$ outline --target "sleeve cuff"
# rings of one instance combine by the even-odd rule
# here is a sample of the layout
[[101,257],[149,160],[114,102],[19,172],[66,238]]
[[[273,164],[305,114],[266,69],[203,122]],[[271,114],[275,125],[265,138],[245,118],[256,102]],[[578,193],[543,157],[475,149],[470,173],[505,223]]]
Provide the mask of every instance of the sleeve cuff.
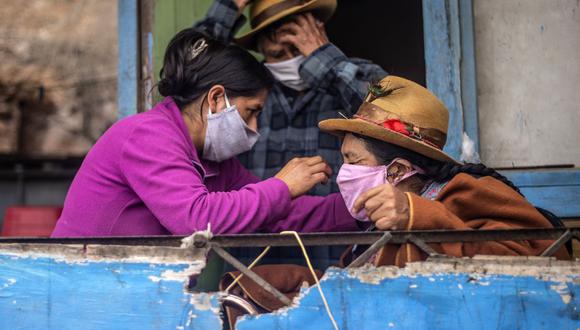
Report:
[[409,208],[409,219],[406,228],[407,231],[411,230],[413,227],[415,217],[414,210],[414,205],[412,197],[413,196],[411,193],[407,192],[405,194],[408,200]]
[[445,229],[466,229],[468,228],[463,221],[449,211],[441,202],[428,200],[412,193],[407,192],[406,194],[409,201],[409,220],[407,226],[407,230],[422,230]]
[[346,56],[339,48],[329,42],[328,44],[324,45],[315,51],[309,56],[306,59],[300,68],[299,73],[306,83],[312,88],[319,86],[329,85],[333,78],[329,77],[335,64],[341,61],[348,60]]

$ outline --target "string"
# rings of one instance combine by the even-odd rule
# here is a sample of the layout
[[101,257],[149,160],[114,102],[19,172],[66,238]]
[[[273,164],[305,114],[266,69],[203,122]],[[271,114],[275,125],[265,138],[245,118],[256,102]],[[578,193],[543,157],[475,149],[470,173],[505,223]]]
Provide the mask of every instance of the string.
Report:
[[[266,254],[270,249],[272,247],[268,246],[261,252],[261,254],[246,268],[251,269],[256,265]],[[230,293],[229,292],[233,286],[238,283],[239,280],[243,277],[243,273],[240,273],[229,286],[225,289],[226,293]]]
[[333,316],[327,301],[313,267],[304,245],[300,237],[296,231],[284,231],[279,234],[284,235],[293,235],[296,239],[301,249],[310,271],[316,283],[316,285],[320,294],[327,313],[330,319],[335,330],[340,330]]
[[[296,239],[300,247],[309,269],[314,279],[324,305],[328,316],[335,330],[340,330],[333,315],[330,309],[329,305],[321,287],[320,283],[312,265],[304,245],[300,237],[296,231],[284,231],[279,234],[284,235],[293,235]],[[248,267],[249,270],[256,265],[266,254],[270,250],[271,246],[267,246],[261,253]],[[225,291],[228,292],[243,277],[243,273],[239,274],[231,284],[227,287]]]

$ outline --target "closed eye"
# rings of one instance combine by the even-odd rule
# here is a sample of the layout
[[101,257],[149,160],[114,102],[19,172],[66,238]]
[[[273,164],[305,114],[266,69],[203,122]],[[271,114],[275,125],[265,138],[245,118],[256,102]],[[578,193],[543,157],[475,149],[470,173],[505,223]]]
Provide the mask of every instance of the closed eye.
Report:
[[276,58],[276,59],[281,58],[285,55],[285,52],[282,50],[278,51],[269,51],[268,54],[269,57]]
[[255,108],[251,109],[248,109],[248,110],[251,114],[252,115],[256,117],[257,117],[261,114],[262,110],[262,108]]

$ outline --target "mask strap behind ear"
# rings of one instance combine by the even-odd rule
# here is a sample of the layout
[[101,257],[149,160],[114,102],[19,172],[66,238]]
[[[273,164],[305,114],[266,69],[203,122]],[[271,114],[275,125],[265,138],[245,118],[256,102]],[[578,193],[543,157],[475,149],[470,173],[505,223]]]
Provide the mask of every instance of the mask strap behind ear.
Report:
[[227,95],[227,92],[226,94],[224,90],[225,101],[227,109],[228,108],[232,107],[231,106],[229,99]]
[[[230,108],[231,106],[231,104],[227,95],[224,90],[224,98],[226,105],[227,108]],[[209,104],[209,100],[208,102],[208,115],[212,115],[213,113],[212,114],[211,106]],[[203,105],[203,102],[202,103]]]

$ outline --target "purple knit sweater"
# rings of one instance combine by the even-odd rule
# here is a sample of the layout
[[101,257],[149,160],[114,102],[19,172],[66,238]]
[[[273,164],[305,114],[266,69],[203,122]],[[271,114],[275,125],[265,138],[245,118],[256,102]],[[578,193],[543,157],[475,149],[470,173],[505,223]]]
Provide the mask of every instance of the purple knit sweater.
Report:
[[334,194],[324,197],[306,196],[291,200],[287,186],[281,180],[274,178],[260,181],[234,159],[218,163],[200,160],[183,121],[180,111],[171,98],[167,98],[150,111],[132,116],[116,123],[101,137],[87,155],[68,192],[62,214],[53,233],[53,237],[157,235],[187,235],[197,230],[205,230],[210,222],[212,232],[224,234],[263,232],[278,232],[284,230],[295,230],[301,232],[358,230],[355,221],[349,214],[340,195]]

